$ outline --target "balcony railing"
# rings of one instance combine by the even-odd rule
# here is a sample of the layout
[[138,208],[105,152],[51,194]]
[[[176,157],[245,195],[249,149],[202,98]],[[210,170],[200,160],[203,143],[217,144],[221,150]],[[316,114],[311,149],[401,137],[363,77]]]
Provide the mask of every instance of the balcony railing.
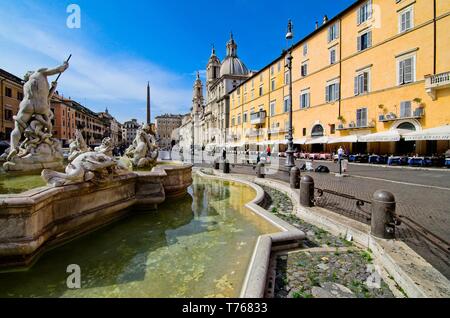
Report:
[[434,75],[430,75],[425,77],[425,84],[426,92],[430,95],[433,100],[436,100],[437,96],[436,92],[437,90],[450,87],[450,72],[444,72],[446,73],[442,73]]
[[345,130],[351,130],[364,129],[373,128],[375,127],[375,123],[373,121],[369,123],[366,123],[362,122],[363,123],[354,122],[353,121],[346,125],[342,123],[338,124],[336,130],[340,131]]
[[398,115],[392,112],[385,114],[381,115],[380,114],[378,118],[379,122],[386,122],[393,121],[401,119],[419,119],[424,117],[425,116],[425,112],[424,108],[418,107],[413,111],[405,112],[401,113]]
[[252,125],[261,125],[265,123],[266,115],[266,111],[258,111],[260,112],[251,113],[250,116],[250,121]]

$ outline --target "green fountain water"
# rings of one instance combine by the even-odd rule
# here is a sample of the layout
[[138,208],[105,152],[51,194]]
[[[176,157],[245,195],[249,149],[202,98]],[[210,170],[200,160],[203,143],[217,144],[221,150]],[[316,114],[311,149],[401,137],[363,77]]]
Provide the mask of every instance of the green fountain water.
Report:
[[0,194],[16,194],[28,191],[35,188],[42,187],[46,185],[45,181],[41,177],[41,176],[37,174],[31,175],[11,174],[11,173],[7,174],[0,171]]
[[[135,215],[46,253],[29,271],[0,274],[0,297],[238,297],[257,238],[261,234],[277,232],[277,229],[243,206],[255,197],[253,189],[240,184],[209,180],[194,176],[194,183],[185,197],[165,203],[155,212]],[[81,269],[81,289],[68,289],[66,284],[67,276],[66,269],[69,264],[78,264]]]

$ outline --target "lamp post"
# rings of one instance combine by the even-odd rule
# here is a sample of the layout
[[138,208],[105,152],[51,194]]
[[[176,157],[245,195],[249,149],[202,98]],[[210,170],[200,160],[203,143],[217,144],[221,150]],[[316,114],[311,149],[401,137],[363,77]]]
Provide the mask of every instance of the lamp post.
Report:
[[292,53],[293,45],[289,46],[289,41],[293,39],[293,27],[292,22],[290,19],[288,23],[288,28],[286,36],[286,40],[288,41],[288,50],[286,56],[286,63],[285,67],[288,69],[289,91],[289,119],[288,134],[287,138],[288,142],[287,144],[288,148],[286,152],[286,162],[285,166],[290,169],[295,166],[294,158],[293,139],[293,114],[292,99],[293,101],[292,94],[292,62],[293,58]]
[[195,154],[195,147],[194,140],[195,126],[194,128],[195,122],[194,118],[193,116],[192,123],[192,139],[191,156],[191,160],[193,165],[195,162],[194,158]]

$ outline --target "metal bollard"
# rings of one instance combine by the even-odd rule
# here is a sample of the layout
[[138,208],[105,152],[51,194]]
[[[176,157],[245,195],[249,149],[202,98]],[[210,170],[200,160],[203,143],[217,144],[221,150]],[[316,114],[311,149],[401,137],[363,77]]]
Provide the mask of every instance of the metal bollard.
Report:
[[303,176],[300,181],[300,204],[305,207],[312,207],[314,204],[314,181],[312,177],[310,176]]
[[372,208],[371,229],[371,234],[376,237],[384,239],[395,239],[395,230],[396,226],[400,225],[401,223],[397,218],[395,211],[396,211],[396,203],[395,196],[391,193],[387,191],[380,190],[375,192],[373,196]]
[[229,159],[225,159],[223,162],[223,173],[228,174],[230,173],[230,164],[228,160]]
[[258,178],[265,178],[264,163],[260,162],[256,165],[256,173]]
[[219,170],[220,168],[220,162],[219,158],[216,158],[214,161],[214,168],[215,170]]
[[293,167],[290,172],[290,185],[291,189],[299,189],[300,187],[300,177],[301,173],[299,168],[297,167]]

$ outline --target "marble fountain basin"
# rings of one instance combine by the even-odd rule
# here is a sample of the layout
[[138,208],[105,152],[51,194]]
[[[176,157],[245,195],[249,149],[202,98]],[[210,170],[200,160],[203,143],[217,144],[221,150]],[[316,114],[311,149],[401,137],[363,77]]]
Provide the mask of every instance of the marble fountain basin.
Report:
[[[38,176],[0,177],[0,270],[6,270],[29,266],[44,252],[48,249],[113,222],[132,213],[154,210],[167,199],[183,196],[192,183],[192,165],[186,164],[178,165],[159,165],[151,171],[140,171],[125,173],[104,184],[82,183],[53,188],[41,184]],[[21,189],[32,189],[19,193]]]

